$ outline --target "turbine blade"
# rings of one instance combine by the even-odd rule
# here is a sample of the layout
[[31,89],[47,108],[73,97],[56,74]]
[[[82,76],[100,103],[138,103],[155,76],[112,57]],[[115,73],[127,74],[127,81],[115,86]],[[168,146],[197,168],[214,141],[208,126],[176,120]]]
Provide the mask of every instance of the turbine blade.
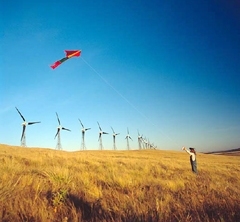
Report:
[[23,126],[22,135],[21,138],[21,142],[25,133],[26,126],[24,125]]
[[102,134],[109,134],[106,132],[102,132]]
[[21,112],[16,108],[18,107],[15,107],[18,112],[23,120],[24,122],[25,120],[26,119],[22,116]]
[[58,116],[57,111],[56,114],[58,121],[59,125],[61,125],[60,120]]
[[42,123],[40,122],[29,122],[28,125],[36,124],[37,123]]
[[72,130],[62,127],[63,130],[71,131]]
[[84,127],[84,126],[81,121],[82,120],[78,119],[80,123],[82,126],[83,129]]
[[102,130],[99,123],[97,121],[100,131],[102,131]]
[[60,131],[60,127],[59,129],[58,127],[57,132],[54,138],[54,140],[59,133]]
[[112,127],[111,128],[112,130],[114,134],[115,134],[115,133]]
[[91,129],[92,128],[87,128],[85,129],[86,131]]

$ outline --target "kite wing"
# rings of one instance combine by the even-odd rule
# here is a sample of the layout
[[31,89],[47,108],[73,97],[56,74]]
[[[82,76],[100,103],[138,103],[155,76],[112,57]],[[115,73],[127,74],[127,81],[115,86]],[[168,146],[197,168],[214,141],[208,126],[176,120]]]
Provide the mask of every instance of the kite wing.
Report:
[[80,50],[65,50],[66,57],[68,58],[75,57],[73,56],[78,57],[79,57],[81,52]]
[[79,57],[81,53],[81,50],[65,50],[65,52],[66,56],[63,58],[57,61],[53,64],[51,66],[52,69],[54,69],[64,62],[70,58],[75,57]]

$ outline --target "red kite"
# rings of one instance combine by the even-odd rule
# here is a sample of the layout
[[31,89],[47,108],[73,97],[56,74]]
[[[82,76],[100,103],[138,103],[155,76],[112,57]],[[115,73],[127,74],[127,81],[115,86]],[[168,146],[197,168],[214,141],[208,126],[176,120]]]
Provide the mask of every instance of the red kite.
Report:
[[52,69],[54,69],[60,65],[62,63],[72,57],[79,57],[81,53],[81,50],[65,50],[66,57],[63,58],[57,61],[52,65],[51,66]]

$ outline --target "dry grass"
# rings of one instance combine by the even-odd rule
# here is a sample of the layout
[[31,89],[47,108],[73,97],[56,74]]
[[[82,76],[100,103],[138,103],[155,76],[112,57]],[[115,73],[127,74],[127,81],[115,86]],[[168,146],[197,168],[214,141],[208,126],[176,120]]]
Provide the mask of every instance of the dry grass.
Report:
[[213,221],[240,221],[240,156],[228,156],[204,154],[197,154],[199,174],[195,175],[191,172],[188,155],[184,152],[148,150],[140,151],[100,151],[68,152],[44,149],[13,147],[0,144],[0,171],[1,175],[0,186],[0,221],[60,222],[95,221]]

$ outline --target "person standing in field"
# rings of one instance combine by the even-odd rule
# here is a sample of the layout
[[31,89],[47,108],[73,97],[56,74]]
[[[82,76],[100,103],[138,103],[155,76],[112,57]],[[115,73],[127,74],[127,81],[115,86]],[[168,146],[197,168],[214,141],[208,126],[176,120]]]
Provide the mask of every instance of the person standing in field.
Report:
[[184,147],[182,147],[182,150],[185,150],[190,156],[190,160],[192,171],[195,173],[197,173],[197,166],[196,157],[196,153],[195,149],[190,147],[189,150]]

